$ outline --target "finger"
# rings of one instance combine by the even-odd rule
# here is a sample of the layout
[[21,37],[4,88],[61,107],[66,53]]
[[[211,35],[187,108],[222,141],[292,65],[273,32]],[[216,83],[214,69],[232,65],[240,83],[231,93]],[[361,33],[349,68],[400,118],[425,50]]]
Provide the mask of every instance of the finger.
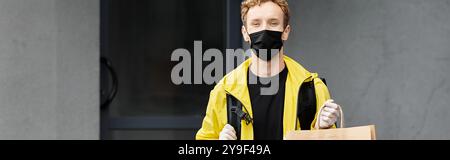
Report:
[[324,112],[330,112],[330,108],[326,107],[325,106],[322,110],[322,114]]
[[324,109],[321,113],[320,117],[321,116],[326,116],[330,114],[331,114],[331,112],[327,110]]
[[339,114],[337,109],[328,109],[327,112],[330,113],[335,116],[338,116]]
[[231,131],[230,129],[231,133],[233,133],[235,136],[236,132],[233,128]]
[[227,132],[226,135],[228,135],[232,140],[236,140],[237,138],[236,134],[231,132]]
[[334,123],[335,123],[335,122],[337,118],[335,117],[327,117],[327,121],[326,122],[330,125]]
[[330,100],[327,100],[324,102],[322,107],[326,107],[328,103],[333,103],[335,101],[332,99],[328,99]]
[[226,124],[224,128],[225,129],[229,130],[235,133],[236,133],[234,127],[229,124]]
[[331,125],[330,124],[328,121],[323,120],[322,119],[319,127],[322,128],[326,128]]
[[232,126],[231,128],[227,128],[227,130],[228,130],[234,134],[236,134],[236,132],[234,128]]
[[228,129],[232,129],[233,127],[229,124],[227,124],[224,126],[224,130],[225,128]]
[[332,124],[336,123],[337,119],[335,116],[334,118],[332,118],[330,119],[330,123],[328,124]]
[[325,107],[322,112],[322,113],[325,112],[331,112],[329,113],[337,112],[337,110],[332,108]]
[[330,118],[326,117],[322,117],[322,119],[321,117],[322,121],[328,124],[330,124],[329,121],[330,123]]
[[225,134],[223,136],[224,140],[231,140],[233,138],[229,135]]
[[334,108],[326,107],[322,110],[329,112],[333,112],[334,113],[335,112],[336,114],[339,110],[339,108]]
[[236,134],[232,134],[231,136],[232,140],[237,140],[237,138]]
[[332,99],[328,99],[328,100],[324,102],[326,103],[333,103],[335,101]]
[[322,117],[324,117],[325,119],[325,117],[329,119],[338,117],[334,114],[330,112],[322,112],[321,118]]
[[236,134],[231,132],[227,132],[223,133],[233,138],[236,138]]
[[332,103],[326,103],[325,106],[331,108],[337,109],[338,108],[338,104],[334,103],[330,102]]
[[330,112],[323,112],[322,116],[327,116],[325,117],[333,118],[337,117],[336,113]]

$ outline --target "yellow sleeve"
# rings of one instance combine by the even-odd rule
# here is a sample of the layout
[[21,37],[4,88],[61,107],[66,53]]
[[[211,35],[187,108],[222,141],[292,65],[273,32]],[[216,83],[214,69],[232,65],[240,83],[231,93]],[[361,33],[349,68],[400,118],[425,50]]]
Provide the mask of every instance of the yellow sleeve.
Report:
[[225,94],[221,92],[216,88],[211,91],[207,107],[206,114],[204,118],[202,123],[202,127],[199,130],[196,135],[196,140],[218,140],[221,129],[223,128],[225,124],[219,122],[224,121],[224,117],[226,122],[226,112],[224,116],[221,108],[225,107],[226,95],[222,95]]

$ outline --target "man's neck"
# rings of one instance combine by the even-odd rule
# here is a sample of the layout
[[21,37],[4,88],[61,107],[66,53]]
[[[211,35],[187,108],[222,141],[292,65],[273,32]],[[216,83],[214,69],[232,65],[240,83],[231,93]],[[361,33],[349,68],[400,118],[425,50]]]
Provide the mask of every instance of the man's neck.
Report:
[[283,60],[284,55],[283,52],[280,52],[279,54],[275,56],[269,61],[265,61],[260,59],[255,55],[253,53],[252,58],[252,62],[250,66],[250,71],[255,75],[259,77],[272,77],[280,73],[285,67],[284,58]]

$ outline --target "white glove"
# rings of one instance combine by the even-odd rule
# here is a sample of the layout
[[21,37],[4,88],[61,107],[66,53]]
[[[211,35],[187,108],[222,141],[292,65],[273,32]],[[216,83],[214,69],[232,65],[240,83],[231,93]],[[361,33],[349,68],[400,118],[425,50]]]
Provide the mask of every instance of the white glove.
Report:
[[236,133],[235,129],[232,126],[228,124],[226,124],[220,133],[219,138],[219,140],[237,140]]
[[320,129],[326,129],[332,127],[332,125],[336,123],[339,112],[338,104],[334,103],[334,100],[330,99],[325,102],[323,108],[324,106],[324,108],[319,116],[320,125]]

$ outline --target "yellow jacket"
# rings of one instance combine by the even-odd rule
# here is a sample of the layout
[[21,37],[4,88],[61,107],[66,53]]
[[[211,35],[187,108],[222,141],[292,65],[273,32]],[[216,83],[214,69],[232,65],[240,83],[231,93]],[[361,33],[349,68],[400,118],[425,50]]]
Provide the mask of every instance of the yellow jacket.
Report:
[[[196,137],[197,140],[217,140],[222,129],[227,123],[227,116],[226,95],[227,93],[233,96],[239,100],[248,112],[251,117],[253,117],[249,94],[247,84],[247,72],[251,62],[251,57],[235,69],[223,77],[217,84],[211,92],[206,112],[206,116],[204,117],[201,129],[197,132]],[[314,80],[316,95],[317,106],[316,111],[319,111],[324,102],[330,98],[329,92],[325,84],[318,77],[318,73],[311,73],[305,69],[291,58],[284,56],[284,61],[288,70],[288,74],[286,82],[283,119],[283,133],[284,137],[289,131],[300,129],[297,116],[297,100],[299,90],[302,83]],[[245,121],[241,121],[241,140],[253,140],[253,124],[246,125]],[[317,118],[317,113],[311,125],[311,129],[313,129]]]

